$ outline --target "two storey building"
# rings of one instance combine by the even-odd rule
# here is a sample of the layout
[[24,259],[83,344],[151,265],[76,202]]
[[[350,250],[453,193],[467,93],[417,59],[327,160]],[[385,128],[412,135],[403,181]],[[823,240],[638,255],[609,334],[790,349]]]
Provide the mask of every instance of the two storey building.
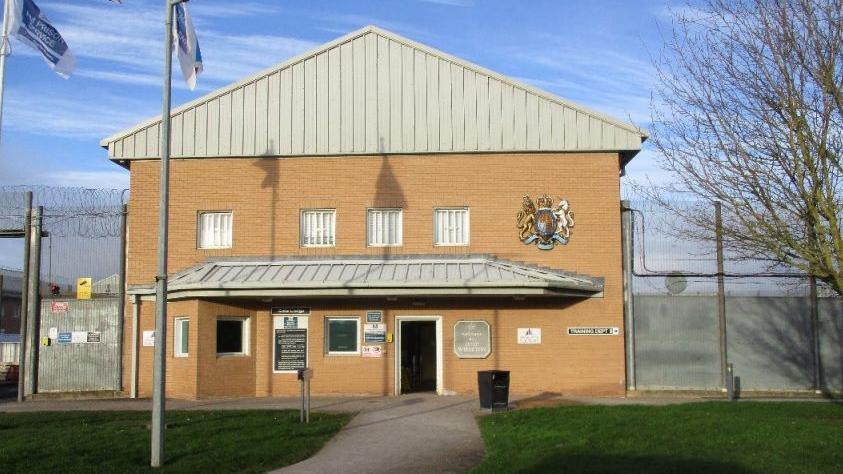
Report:
[[130,170],[128,264],[129,299],[124,327],[124,387],[136,386],[141,397],[152,393],[152,344],[167,344],[167,395],[179,398],[292,395],[297,393],[296,368],[313,367],[315,394],[475,393],[478,370],[510,369],[513,393],[623,394],[625,389],[620,222],[620,176],[647,136],[640,129],[376,27],[367,27],[173,110],[172,115],[168,326],[167,341],[153,341],[159,173],[159,117],[102,140],[111,160]]

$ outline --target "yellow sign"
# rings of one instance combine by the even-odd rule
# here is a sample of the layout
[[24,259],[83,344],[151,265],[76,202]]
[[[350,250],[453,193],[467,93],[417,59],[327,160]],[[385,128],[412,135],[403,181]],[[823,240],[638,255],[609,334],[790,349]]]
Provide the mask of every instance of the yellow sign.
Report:
[[92,278],[88,277],[87,277],[77,279],[76,290],[77,299],[91,299],[92,291]]

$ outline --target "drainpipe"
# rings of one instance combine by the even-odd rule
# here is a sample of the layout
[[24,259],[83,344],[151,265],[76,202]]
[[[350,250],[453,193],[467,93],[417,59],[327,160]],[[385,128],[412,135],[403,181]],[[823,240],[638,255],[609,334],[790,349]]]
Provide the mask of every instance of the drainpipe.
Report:
[[139,325],[139,307],[140,299],[139,295],[133,295],[132,312],[132,334],[131,357],[131,372],[130,393],[130,397],[134,399],[138,398],[137,383],[138,361],[138,347]]
[[123,363],[124,361],[123,354],[124,325],[126,292],[126,233],[127,205],[123,204],[121,209],[120,222],[120,249],[118,266],[118,310],[117,349],[119,360],[116,374],[115,387],[117,391],[123,391]]
[[635,345],[634,323],[633,284],[633,243],[632,220],[632,211],[629,200],[621,200],[622,259],[623,287],[624,329],[625,342],[627,390],[632,391],[636,390]]

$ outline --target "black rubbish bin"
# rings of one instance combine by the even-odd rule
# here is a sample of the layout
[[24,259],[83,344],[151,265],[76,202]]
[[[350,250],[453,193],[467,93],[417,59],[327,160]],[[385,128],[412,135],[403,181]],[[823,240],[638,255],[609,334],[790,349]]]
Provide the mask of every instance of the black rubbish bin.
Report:
[[489,409],[493,411],[504,410],[508,408],[509,393],[510,375],[510,371],[494,370],[488,371],[478,371],[478,384],[480,403],[481,409]]

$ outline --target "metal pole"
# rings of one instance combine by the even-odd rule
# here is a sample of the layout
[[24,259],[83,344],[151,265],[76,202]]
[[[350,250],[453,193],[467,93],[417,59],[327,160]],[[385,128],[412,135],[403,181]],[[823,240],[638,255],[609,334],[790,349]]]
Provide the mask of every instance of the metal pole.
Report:
[[0,51],[0,140],[2,137],[2,124],[3,102],[5,79],[5,69],[6,57],[11,53],[6,51],[5,52],[5,47],[8,43],[9,15],[9,6],[10,0],[4,0],[3,13],[2,36],[0,46],[4,51]]
[[810,301],[810,310],[812,338],[813,374],[814,389],[817,394],[821,393],[823,388],[821,359],[819,329],[819,311],[817,287],[815,275],[811,274],[809,277]]
[[43,207],[38,205],[32,216],[30,237],[32,244],[30,256],[30,262],[28,292],[27,342],[28,359],[26,392],[30,394],[37,393],[38,358],[40,327],[40,285],[41,243]]
[[305,420],[305,385],[306,381],[303,377],[300,381],[301,402],[300,411],[300,423],[303,423]]
[[0,272],[0,327],[2,327],[2,323],[4,319],[5,314],[4,309],[4,275]]
[[721,378],[723,390],[726,390],[728,385],[727,380],[727,343],[726,310],[724,270],[723,239],[722,218],[722,209],[720,201],[714,203],[715,210],[717,269],[718,309],[719,345],[721,369]]
[[125,308],[126,292],[125,294],[126,282],[126,233],[127,205],[123,204],[121,209],[120,220],[120,249],[118,267],[118,293],[119,297],[117,315],[118,313],[118,336],[117,340],[119,359],[116,376],[115,386],[118,391],[122,391],[123,387],[123,361],[124,363],[123,350]]
[[306,396],[307,394],[306,409],[306,415],[305,420],[308,425],[310,420],[311,400],[311,383],[309,377],[306,382],[307,386],[306,390],[307,390]]
[[24,221],[23,225],[24,231],[24,251],[21,284],[21,312],[19,354],[18,389],[17,398],[18,402],[23,402],[25,393],[26,353],[26,339],[28,300],[28,279],[29,271],[31,223],[32,204],[33,196],[31,191],[26,191],[24,198],[25,204]]
[[151,467],[161,467],[164,455],[165,378],[166,362],[165,357],[166,353],[167,289],[167,265],[169,181],[171,76],[172,64],[172,35],[173,7],[182,1],[174,0],[165,0],[164,71],[161,135],[161,144],[159,217],[158,258],[156,281],[155,336],[153,378],[153,393],[151,451]]
[[132,335],[131,358],[131,377],[130,394],[131,398],[135,399],[138,397],[137,386],[138,357],[139,317],[139,304],[140,300],[138,295],[134,295],[132,311]]
[[635,344],[634,329],[633,280],[633,246],[632,213],[629,200],[621,200],[621,207],[622,256],[624,318],[626,350],[626,365],[627,389],[632,391],[636,390]]

